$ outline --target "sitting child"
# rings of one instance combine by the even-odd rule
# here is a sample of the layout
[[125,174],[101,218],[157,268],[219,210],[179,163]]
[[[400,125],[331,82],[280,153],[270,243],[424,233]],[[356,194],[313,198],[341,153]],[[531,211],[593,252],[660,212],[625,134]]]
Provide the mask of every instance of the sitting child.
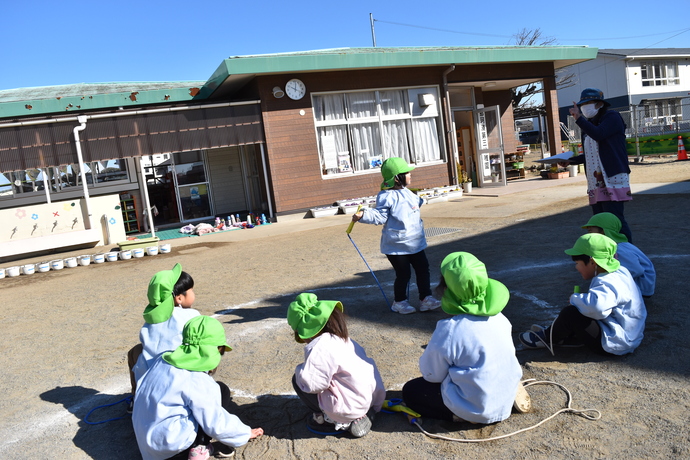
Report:
[[616,243],[607,236],[596,233],[590,233],[580,237],[572,248],[565,251],[575,262],[575,268],[585,280],[591,280],[588,293],[575,293],[570,295],[570,304],[561,311],[550,327],[533,326],[531,330],[520,334],[519,339],[526,348],[548,348],[553,354],[553,346],[585,346],[598,352],[619,355],[633,352],[641,343],[647,314],[642,296],[629,271],[614,258],[616,251]]
[[437,290],[442,297],[442,309],[453,317],[439,321],[426,349],[419,360],[419,366],[422,376],[406,383],[403,388],[403,399],[406,405],[424,417],[453,421],[463,421],[486,424],[502,421],[510,416],[513,407],[520,412],[529,412],[532,403],[521,382],[522,370],[515,355],[515,350],[511,336],[511,324],[501,312],[507,304],[510,296],[507,288],[501,283],[488,277],[485,265],[474,256],[466,252],[456,252],[448,255],[441,264],[442,279]]
[[224,383],[215,381],[211,376],[219,364],[223,353],[231,349],[226,340],[224,328],[217,319],[206,316],[196,316],[184,326],[182,344],[173,351],[165,353],[154,361],[148,371],[139,382],[135,397],[132,421],[138,445],[144,460],[175,458],[194,460],[205,460],[215,453],[210,439],[214,438],[222,443],[217,456],[230,457],[234,455],[234,448],[246,444],[248,440],[263,435],[262,428],[250,428],[225,409],[230,401],[230,390]]
[[181,270],[181,266],[178,262],[171,270],[161,271],[155,274],[150,281],[147,294],[149,304],[145,309],[143,315],[145,322],[140,332],[140,343],[129,351],[128,356],[132,394],[136,391],[136,383],[148,369],[153,361],[163,352],[173,350],[182,343],[182,330],[187,321],[194,317],[199,316],[199,312],[191,307],[195,301],[194,282],[189,274]]
[[337,301],[318,301],[316,294],[302,293],[290,304],[287,315],[288,324],[294,331],[296,342],[308,344],[304,347],[305,361],[297,366],[292,381],[296,394],[313,413],[307,420],[307,428],[316,434],[329,435],[347,430],[355,437],[362,437],[370,431],[374,413],[380,411],[385,397],[385,391],[380,374],[373,360],[367,356],[363,348],[349,337],[342,304]]
[[599,233],[607,236],[617,243],[616,257],[623,267],[627,268],[641,292],[643,296],[648,297],[654,295],[655,287],[656,275],[653,263],[650,260],[641,250],[631,243],[629,243],[627,238],[624,234],[620,233],[621,227],[621,221],[617,216],[611,213],[603,212],[594,215],[582,228],[586,229],[590,233]]

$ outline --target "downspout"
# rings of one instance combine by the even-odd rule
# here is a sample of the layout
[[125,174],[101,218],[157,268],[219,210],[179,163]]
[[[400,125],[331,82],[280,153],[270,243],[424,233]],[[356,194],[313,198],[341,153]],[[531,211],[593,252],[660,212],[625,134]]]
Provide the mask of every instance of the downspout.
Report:
[[453,131],[453,127],[454,123],[452,119],[452,113],[450,105],[450,99],[448,87],[447,76],[450,73],[455,70],[455,64],[451,64],[449,68],[444,71],[442,75],[445,98],[444,105],[446,110],[447,126],[447,142],[451,150],[450,160],[451,166],[451,185],[458,185],[458,181],[457,158],[458,154],[457,145],[457,140]]
[[77,121],[81,124],[78,126],[74,126],[73,131],[78,161],[83,188],[84,193],[85,205],[87,216],[87,229],[93,229],[92,217],[90,205],[90,198],[88,190],[88,186],[85,175],[85,169],[81,147],[80,142],[79,132],[84,130],[86,127],[87,116],[78,116]]
[[259,144],[260,148],[263,166],[264,178],[269,209],[269,218],[273,218],[274,214],[273,207],[269,185],[268,176],[266,165],[266,159],[264,145],[263,143]]
[[140,177],[139,185],[144,197],[146,214],[152,239],[155,236],[155,230],[148,191],[147,183],[144,166],[143,165],[143,157],[140,157],[135,160],[139,163]]

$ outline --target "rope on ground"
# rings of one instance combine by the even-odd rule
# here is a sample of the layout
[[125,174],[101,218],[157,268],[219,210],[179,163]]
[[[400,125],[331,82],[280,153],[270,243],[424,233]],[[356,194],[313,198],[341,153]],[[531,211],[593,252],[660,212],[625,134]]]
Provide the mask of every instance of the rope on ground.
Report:
[[89,421],[88,419],[91,414],[98,409],[111,406],[125,402],[125,403],[129,404],[133,397],[130,395],[119,401],[113,403],[97,406],[90,410],[84,418],[84,422],[90,425],[96,425],[108,422],[122,419],[129,415],[129,414],[119,417],[111,418],[106,420],[94,422]]
[[534,425],[504,435],[481,439],[476,439],[454,438],[427,432],[422,427],[416,419],[412,419],[412,423],[418,427],[425,435],[431,438],[456,442],[473,443],[492,441],[501,439],[516,435],[533,429],[556,417],[558,414],[569,412],[583,417],[591,421],[595,421],[601,419],[601,412],[596,409],[576,409],[571,406],[572,402],[572,396],[570,392],[564,385],[551,381],[537,381],[532,379],[526,380],[524,386],[526,387],[534,385],[553,385],[562,389],[567,395],[567,404],[565,408],[559,410],[549,417]]

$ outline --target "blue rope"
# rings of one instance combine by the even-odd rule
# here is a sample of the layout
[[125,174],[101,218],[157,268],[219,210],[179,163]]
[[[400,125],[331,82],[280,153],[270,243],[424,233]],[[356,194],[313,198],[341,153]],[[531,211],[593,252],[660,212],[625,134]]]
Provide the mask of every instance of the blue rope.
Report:
[[98,406],[90,410],[84,418],[84,422],[90,425],[96,425],[112,421],[119,420],[124,418],[131,414],[126,414],[125,416],[113,418],[101,421],[93,422],[88,420],[89,416],[96,410],[101,408],[108,407],[125,402],[128,404],[132,400],[132,396],[130,395],[119,401],[112,403]]
[[391,305],[387,298],[387,297],[379,281],[374,272],[369,265],[359,249],[349,233],[346,234],[357,251],[367,267],[375,280],[385,300],[388,307],[391,308]]

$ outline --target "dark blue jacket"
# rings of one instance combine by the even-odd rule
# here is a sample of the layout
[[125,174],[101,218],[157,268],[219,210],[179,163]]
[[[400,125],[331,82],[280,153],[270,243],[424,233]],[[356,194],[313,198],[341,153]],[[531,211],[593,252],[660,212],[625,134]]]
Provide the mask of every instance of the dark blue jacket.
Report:
[[[614,111],[609,111],[604,108],[590,121],[581,115],[576,121],[577,125],[581,128],[583,135],[583,149],[584,145],[585,136],[588,136],[599,143],[599,154],[602,165],[608,178],[621,173],[630,173],[628,158],[626,147],[625,132],[626,126],[622,118],[618,112]],[[585,162],[585,154],[573,157],[569,160],[571,164],[581,164]]]

